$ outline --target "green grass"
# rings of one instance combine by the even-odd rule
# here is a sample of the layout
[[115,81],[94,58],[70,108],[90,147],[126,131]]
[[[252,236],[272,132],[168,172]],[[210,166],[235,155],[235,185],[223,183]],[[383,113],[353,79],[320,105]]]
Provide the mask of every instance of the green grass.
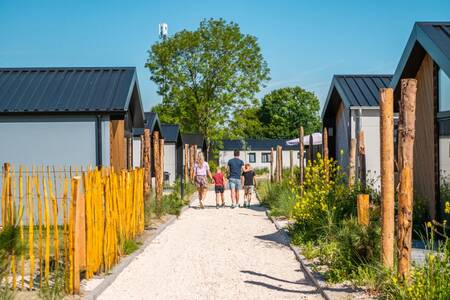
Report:
[[125,255],[128,255],[134,252],[140,248],[141,243],[137,242],[134,240],[126,240],[123,245],[123,251]]

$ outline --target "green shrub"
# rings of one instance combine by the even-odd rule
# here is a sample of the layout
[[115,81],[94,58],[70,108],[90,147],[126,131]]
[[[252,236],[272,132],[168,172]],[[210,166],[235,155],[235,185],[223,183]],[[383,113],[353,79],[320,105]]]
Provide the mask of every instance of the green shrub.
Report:
[[254,170],[256,175],[261,175],[268,174],[270,172],[268,167],[262,167],[258,168],[255,168]]
[[139,249],[140,243],[134,240],[125,240],[125,241],[123,244],[123,253],[126,255],[128,255],[134,252]]
[[215,173],[216,169],[217,171],[218,166],[218,162],[215,160],[210,160],[208,163],[211,173]]
[[258,194],[261,204],[267,206],[270,210],[270,214],[273,216],[284,216],[290,218],[292,217],[292,214],[295,203],[295,194],[291,190],[289,186],[289,182],[286,180],[281,183],[271,183],[267,181],[260,181],[257,186]]

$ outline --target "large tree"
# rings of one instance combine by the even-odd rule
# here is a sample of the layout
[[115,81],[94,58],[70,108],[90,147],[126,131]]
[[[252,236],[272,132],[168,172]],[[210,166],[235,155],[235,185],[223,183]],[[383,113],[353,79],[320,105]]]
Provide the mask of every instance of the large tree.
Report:
[[222,19],[210,19],[201,21],[199,28],[194,31],[183,30],[170,37],[155,44],[151,47],[146,66],[151,70],[151,78],[159,87],[158,93],[164,97],[162,103],[153,109],[161,114],[162,120],[179,123],[183,131],[190,132],[201,132],[209,142],[220,140],[231,119],[237,110],[256,103],[255,95],[269,78],[269,69],[262,55],[257,39],[253,36],[241,33],[239,26],[232,22],[228,23]]
[[298,136],[298,130],[299,126],[303,126],[306,134],[320,130],[321,123],[319,114],[320,102],[314,93],[305,90],[300,87],[287,87],[272,91],[263,97],[259,114],[259,119],[262,124],[264,136],[268,138],[292,138]]

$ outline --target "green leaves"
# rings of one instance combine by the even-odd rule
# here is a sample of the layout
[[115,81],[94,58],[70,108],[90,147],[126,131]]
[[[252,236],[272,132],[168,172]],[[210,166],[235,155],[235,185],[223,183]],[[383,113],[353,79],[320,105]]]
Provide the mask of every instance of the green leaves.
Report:
[[151,78],[159,87],[158,93],[163,96],[163,103],[154,108],[159,114],[163,121],[180,124],[183,131],[190,132],[200,132],[210,141],[217,141],[221,139],[230,120],[239,107],[246,106],[254,102],[256,93],[260,91],[264,81],[269,80],[269,68],[264,60],[255,37],[241,33],[239,26],[232,22],[228,23],[222,19],[210,19],[201,21],[199,28],[194,31],[182,30],[172,37],[152,45],[146,65],[152,73]]

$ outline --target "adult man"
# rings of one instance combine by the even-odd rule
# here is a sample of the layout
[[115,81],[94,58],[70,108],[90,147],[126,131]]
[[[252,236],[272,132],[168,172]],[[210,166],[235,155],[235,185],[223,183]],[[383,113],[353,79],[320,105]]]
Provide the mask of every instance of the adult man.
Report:
[[241,152],[238,150],[234,150],[234,157],[228,161],[228,173],[229,185],[231,192],[231,196],[232,204],[231,208],[235,208],[235,206],[239,206],[239,191],[241,188],[241,176],[244,163],[239,157]]

